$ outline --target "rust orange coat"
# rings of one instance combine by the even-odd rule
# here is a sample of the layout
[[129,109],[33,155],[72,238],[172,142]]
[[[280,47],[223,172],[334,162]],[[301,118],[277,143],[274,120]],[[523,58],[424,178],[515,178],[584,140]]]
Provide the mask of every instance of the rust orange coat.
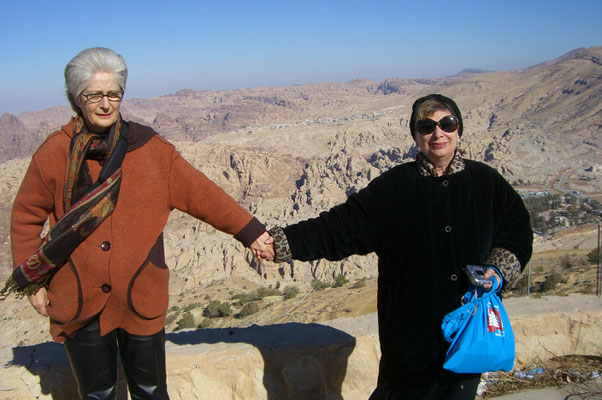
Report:
[[[217,229],[230,234],[247,246],[265,231],[265,227],[208,178],[185,161],[173,145],[149,128],[129,121],[129,140],[128,151],[122,165],[123,176],[117,205],[114,211],[72,254],[70,260],[53,277],[48,288],[50,329],[54,341],[62,342],[93,317],[99,315],[102,335],[120,327],[133,334],[146,335],[156,333],[164,327],[168,303],[168,284],[169,272],[164,257],[162,233],[171,210],[178,209],[208,223]],[[63,191],[66,167],[69,159],[69,147],[73,132],[73,124],[69,123],[48,137],[34,155],[14,202],[11,219],[11,241],[14,267],[18,265],[38,248],[44,223],[48,218],[52,227],[63,214]],[[100,170],[99,162],[87,160],[92,178],[96,179]]]

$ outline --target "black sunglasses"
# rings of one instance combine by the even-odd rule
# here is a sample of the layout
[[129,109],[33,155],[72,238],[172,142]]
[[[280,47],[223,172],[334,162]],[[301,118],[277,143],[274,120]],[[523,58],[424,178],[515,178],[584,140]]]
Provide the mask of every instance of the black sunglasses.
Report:
[[434,132],[438,125],[443,131],[449,133],[453,132],[458,129],[459,125],[459,121],[456,117],[452,116],[446,116],[437,121],[435,121],[429,118],[423,119],[418,121],[416,125],[416,129],[419,133],[424,134],[430,134]]

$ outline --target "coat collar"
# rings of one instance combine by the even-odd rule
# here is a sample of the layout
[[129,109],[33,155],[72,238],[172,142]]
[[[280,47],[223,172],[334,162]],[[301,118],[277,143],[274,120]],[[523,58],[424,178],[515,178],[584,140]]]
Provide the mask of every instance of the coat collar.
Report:
[[[417,167],[419,172],[422,176],[426,176],[437,177],[434,167],[421,152],[418,152],[416,158]],[[461,155],[461,151],[458,149],[456,149],[454,156],[447,169],[447,175],[454,174],[463,171],[465,168],[465,163]]]

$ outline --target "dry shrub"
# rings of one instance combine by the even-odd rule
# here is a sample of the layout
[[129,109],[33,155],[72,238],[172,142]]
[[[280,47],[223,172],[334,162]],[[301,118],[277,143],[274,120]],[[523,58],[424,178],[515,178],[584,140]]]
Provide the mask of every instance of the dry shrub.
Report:
[[483,378],[487,381],[486,391],[483,397],[489,398],[530,389],[558,386],[570,383],[579,384],[572,390],[581,391],[578,397],[570,397],[577,399],[600,399],[602,391],[600,379],[592,380],[592,375],[602,373],[602,356],[572,355],[554,357],[544,362],[541,365],[523,369],[527,370],[538,368],[543,368],[543,374],[537,374],[531,379],[517,377],[515,372],[495,372],[489,373]]

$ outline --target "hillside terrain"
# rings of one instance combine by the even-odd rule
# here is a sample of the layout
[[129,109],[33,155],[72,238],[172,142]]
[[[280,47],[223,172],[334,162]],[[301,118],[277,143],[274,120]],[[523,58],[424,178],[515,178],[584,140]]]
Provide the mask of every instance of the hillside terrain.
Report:
[[[257,279],[233,276],[212,281],[208,286],[199,286],[183,290],[172,284],[166,331],[170,332],[197,327],[225,328],[230,327],[248,327],[254,325],[272,325],[290,323],[316,323],[344,317],[354,317],[376,312],[376,278],[372,277],[354,280],[333,288],[324,282],[320,285],[310,284],[285,283],[270,285]],[[575,241],[592,242],[596,239],[597,232],[594,226],[574,230],[568,236],[563,232],[549,239],[557,247],[552,250],[545,250],[547,243],[536,242],[536,251],[530,264],[531,272],[531,296],[563,296],[573,293],[595,295],[596,265],[587,262],[585,256],[588,250],[573,248]],[[48,322],[37,314],[25,299],[9,298],[0,310],[0,341],[4,347],[24,346],[49,341]],[[526,296],[526,287],[514,289],[504,293],[505,298]],[[227,315],[219,315],[211,305],[212,301],[228,305]],[[264,268],[273,273],[277,268],[277,264],[265,263]],[[546,284],[553,274],[560,274],[562,279]],[[298,288],[291,297],[286,295],[290,287]],[[528,277],[528,268],[522,276]],[[565,262],[568,257],[570,265]],[[249,308],[249,304],[257,305]]]
[[[183,155],[269,226],[289,224],[312,216],[339,203],[387,169],[413,158],[416,153],[407,126],[413,101],[421,95],[440,92],[455,99],[463,113],[465,127],[461,147],[467,157],[493,165],[521,192],[547,191],[602,201],[602,101],[602,47],[575,50],[559,58],[516,71],[469,73],[429,80],[391,78],[382,82],[360,79],[349,82],[217,91],[184,90],[157,98],[125,100],[122,107],[124,118],[148,124],[174,143]],[[227,235],[176,211],[169,220],[165,235],[167,262],[171,269],[171,305],[168,330],[178,329],[188,311],[194,325],[228,326],[319,321],[341,316],[359,315],[375,310],[376,256],[352,257],[342,261],[282,264],[260,263]],[[0,279],[5,280],[10,272],[10,249],[8,231],[11,204],[33,151],[49,133],[68,121],[72,111],[66,106],[0,117],[0,260],[5,267],[0,270]],[[576,228],[567,223],[573,231],[553,232],[537,238],[536,252],[531,263],[534,287],[539,290],[554,271],[567,275],[566,282],[558,282],[550,291],[592,293],[593,269],[582,260],[595,245],[595,225]],[[3,344],[9,346],[47,340],[47,323],[36,316],[25,300],[10,299],[0,310]],[[243,302],[233,296],[271,288],[275,291],[255,301],[258,311],[242,317]],[[231,313],[228,317],[207,317],[204,310],[214,301],[230,303]],[[331,286],[341,275],[349,282],[340,287],[312,290],[314,279]],[[295,287],[300,293],[290,298],[274,294],[282,290]],[[572,261],[570,268],[563,263],[567,255]]]

